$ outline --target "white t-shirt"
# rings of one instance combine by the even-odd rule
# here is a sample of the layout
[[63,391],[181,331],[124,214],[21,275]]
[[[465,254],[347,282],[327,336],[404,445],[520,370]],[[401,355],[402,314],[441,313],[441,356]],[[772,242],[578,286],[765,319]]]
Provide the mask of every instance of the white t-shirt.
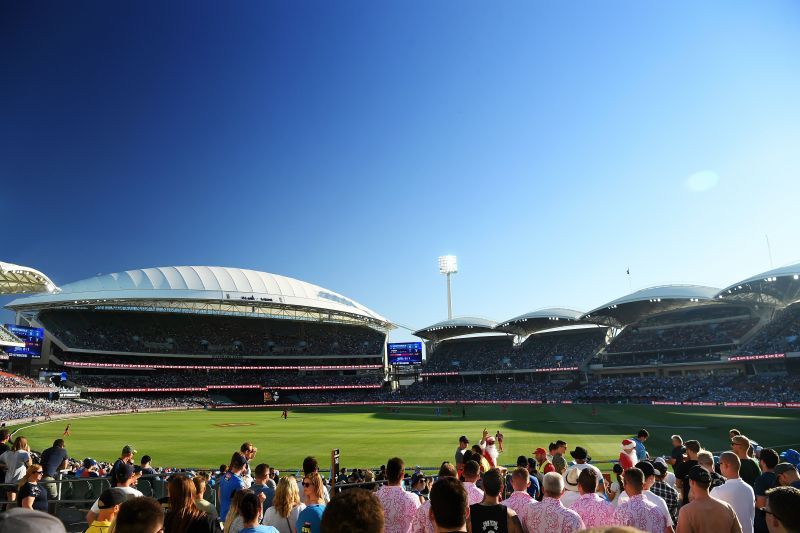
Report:
[[0,462],[5,463],[7,467],[7,470],[5,478],[5,483],[16,483],[23,479],[25,476],[27,469],[26,463],[31,460],[29,452],[23,450],[13,451],[9,450],[0,455]]
[[[126,493],[128,500],[137,497],[142,497],[143,493],[138,490],[131,487],[127,487],[119,486],[121,487],[114,487],[122,492]],[[98,514],[100,510],[99,507],[99,497],[93,504],[91,508],[91,512]]]
[[739,478],[734,479],[729,479],[722,485],[713,488],[710,493],[713,498],[723,501],[731,505],[735,512],[739,520],[743,533],[753,533],[754,529],[755,503],[755,496],[752,487]]
[[674,473],[668,471],[664,481],[670,486],[670,487],[675,488],[676,477]]
[[299,513],[306,508],[305,504],[301,503],[291,510],[288,517],[285,518],[280,516],[274,506],[267,509],[262,519],[262,525],[275,527],[281,533],[296,533],[295,528]]
[[615,507],[618,506],[621,493],[623,492],[618,481],[611,482],[610,491],[615,493],[614,499],[611,502]]
[[[641,493],[644,499],[656,505],[663,516],[665,516],[668,526],[673,526],[675,525],[672,519],[667,505],[664,499],[660,497],[648,490],[645,490]],[[625,491],[623,490],[618,499],[617,505],[620,505],[630,500],[629,497]]]
[[580,499],[580,493],[576,491],[565,490],[560,499],[561,502],[564,507],[569,508],[576,502]]

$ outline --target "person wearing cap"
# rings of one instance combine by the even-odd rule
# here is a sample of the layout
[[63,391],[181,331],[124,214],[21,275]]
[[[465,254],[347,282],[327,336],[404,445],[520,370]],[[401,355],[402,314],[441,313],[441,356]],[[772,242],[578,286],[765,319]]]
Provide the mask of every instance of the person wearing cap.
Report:
[[461,435],[459,439],[459,443],[457,448],[455,452],[455,461],[454,463],[457,468],[459,475],[463,469],[463,458],[465,452],[469,446],[469,439],[465,435]]
[[134,456],[137,452],[135,448],[131,445],[125,445],[122,449],[120,457],[116,460],[111,469],[110,474],[112,486],[116,486],[117,472],[125,465],[133,465]]
[[720,533],[742,533],[742,528],[738,518],[733,508],[726,502],[715,499],[709,494],[709,487],[711,483],[711,474],[700,465],[692,467],[689,473],[689,482],[691,497],[691,502],[682,507],[679,516],[678,531],[682,533],[703,533],[707,532]]
[[[643,484],[640,493],[645,500],[655,505],[664,518],[669,531],[673,531],[675,524],[669,511],[666,501],[654,493],[649,489],[655,484],[655,469],[651,462],[645,461],[641,461],[635,465],[635,468],[641,471],[643,475]],[[627,490],[620,495],[618,505],[621,505],[630,499]]]
[[780,461],[778,453],[773,449],[762,449],[759,460],[759,466],[762,473],[756,478],[753,484],[753,488],[755,495],[755,505],[756,509],[754,525],[754,531],[757,533],[768,533],[765,513],[761,510],[766,504],[766,491],[778,485],[777,477],[773,471]]
[[411,478],[410,483],[410,492],[418,497],[421,503],[424,503],[428,498],[426,489],[428,489],[428,478],[421,472],[419,473],[414,473]]
[[792,487],[776,487],[766,492],[767,502],[764,510],[767,515],[767,522],[770,533],[796,533],[800,531],[800,489]]
[[628,497],[624,502],[620,501],[615,511],[613,520],[615,525],[629,526],[637,528],[648,533],[673,533],[673,528],[667,524],[666,518],[656,505],[644,498],[642,493],[644,488],[645,476],[641,469],[634,467],[624,471],[624,495]]
[[750,441],[746,436],[740,435],[735,435],[731,440],[731,450],[741,459],[740,478],[751,486],[753,486],[757,477],[761,474],[761,470],[757,461],[749,456],[748,451],[751,445]]
[[122,503],[127,500],[127,495],[122,491],[116,488],[112,488],[104,490],[98,500],[98,511],[97,516],[94,521],[90,522],[90,526],[86,529],[84,533],[108,533],[109,529],[117,514]]
[[0,533],[67,533],[64,524],[56,517],[40,511],[18,508],[12,508],[6,512],[0,513]]
[[673,523],[677,523],[677,519],[679,503],[679,497],[678,492],[665,481],[668,473],[667,463],[660,458],[651,463],[655,472],[655,481],[649,490],[657,496],[663,499],[667,505]]
[[[139,491],[131,486],[138,478],[135,473],[134,465],[125,463],[117,470],[116,484],[116,488],[125,494],[128,499],[139,498],[144,495]],[[99,499],[95,501],[87,515],[86,519],[87,523],[92,523],[98,515],[99,511]]]
[[782,462],[775,466],[774,472],[779,486],[789,486],[800,489],[800,475],[798,475],[798,470],[795,465],[787,462]]
[[753,533],[754,529],[755,507],[755,498],[753,489],[738,476],[741,462],[737,455],[732,452],[728,451],[720,454],[720,469],[723,476],[727,479],[725,483],[710,490],[711,497],[727,503],[734,509],[742,529],[743,533]]
[[577,512],[583,521],[586,528],[590,528],[611,525],[613,524],[613,515],[615,510],[613,506],[596,492],[596,488],[598,484],[598,480],[596,472],[591,469],[585,469],[580,472],[578,479],[579,499],[569,507]]
[[570,456],[574,459],[575,463],[570,469],[575,468],[579,470],[588,469],[594,470],[599,483],[598,490],[602,491],[603,488],[602,483],[603,479],[601,471],[595,466],[590,464],[591,458],[585,448],[578,446],[574,450],[570,452]]
[[786,462],[792,464],[797,468],[800,464],[800,452],[793,449],[788,449],[780,454],[781,462]]
[[548,459],[546,450],[542,447],[538,447],[533,451],[534,457],[539,465],[539,469],[543,475],[555,471],[555,470],[552,464]]
[[528,533],[571,533],[585,527],[581,518],[574,510],[564,507],[560,499],[564,491],[564,482],[562,476],[554,471],[544,476],[543,485],[543,498],[541,502],[531,502],[523,510],[520,517],[524,530]]

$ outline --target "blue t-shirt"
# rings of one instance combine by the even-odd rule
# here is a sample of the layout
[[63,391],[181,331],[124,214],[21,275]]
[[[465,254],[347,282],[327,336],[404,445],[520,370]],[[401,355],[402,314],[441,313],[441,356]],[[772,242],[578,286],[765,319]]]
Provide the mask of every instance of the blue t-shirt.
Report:
[[280,533],[277,529],[272,526],[257,525],[256,527],[250,527],[239,530],[239,533]]
[[296,523],[296,529],[297,533],[320,533],[320,527],[321,521],[325,508],[324,504],[308,505],[304,510],[299,513],[297,522]]
[[634,436],[630,438],[635,442],[636,449],[637,461],[643,461],[647,459],[647,455],[646,450],[644,443]]
[[230,472],[227,472],[220,480],[219,484],[220,502],[220,520],[224,521],[230,506],[231,498],[234,492],[246,488],[244,480],[237,475]]
[[531,475],[529,478],[530,484],[528,488],[527,487],[527,492],[532,498],[536,498],[537,494],[540,492],[540,488],[538,480],[535,476]]
[[261,493],[265,494],[265,499],[263,503],[263,512],[266,512],[267,509],[272,506],[273,501],[276,490],[266,485],[258,484],[254,484],[250,487],[257,496]]

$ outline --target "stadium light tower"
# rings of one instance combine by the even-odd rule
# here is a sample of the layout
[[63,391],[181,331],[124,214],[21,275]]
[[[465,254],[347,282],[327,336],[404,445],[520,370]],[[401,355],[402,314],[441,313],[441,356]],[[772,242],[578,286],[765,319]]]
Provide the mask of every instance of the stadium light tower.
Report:
[[453,255],[447,255],[438,257],[439,270],[441,274],[445,274],[447,279],[447,293],[448,315],[448,320],[452,319],[452,306],[451,283],[451,274],[458,273],[457,262],[457,257]]

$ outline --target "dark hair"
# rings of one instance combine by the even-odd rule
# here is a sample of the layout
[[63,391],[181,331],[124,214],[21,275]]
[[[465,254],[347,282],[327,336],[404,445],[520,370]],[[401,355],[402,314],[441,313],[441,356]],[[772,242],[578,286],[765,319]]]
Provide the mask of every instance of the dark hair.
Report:
[[699,453],[701,449],[701,447],[700,443],[696,440],[689,440],[684,443],[684,447],[688,450],[692,451],[694,453]]
[[526,456],[522,455],[517,457],[516,466],[521,467],[527,467],[528,465],[528,459]]
[[566,447],[567,443],[566,441],[560,439],[555,442],[555,443],[557,446],[558,447]]
[[398,457],[394,457],[388,460],[386,471],[386,476],[389,482],[395,483],[402,480],[404,471],[404,463],[402,459]]
[[646,429],[642,428],[642,430],[641,428],[637,434],[637,437],[649,437],[649,433]]
[[555,451],[559,446],[557,443],[553,442],[551,442],[548,447],[548,449],[551,453],[554,449]]
[[4,429],[0,429],[0,441],[3,440],[7,439],[10,435],[10,431],[8,429],[2,428]]
[[261,504],[257,496],[252,492],[247,492],[241,496],[238,505],[238,510],[241,517],[244,522],[251,522],[257,519]]
[[433,485],[430,492],[430,506],[436,525],[442,528],[452,529],[461,527],[466,523],[468,504],[468,499],[466,491],[462,484],[456,479],[452,477],[444,477],[436,481]]
[[262,478],[267,476],[269,471],[269,465],[265,464],[266,463],[262,463],[257,465],[254,471],[255,476],[259,478]]
[[239,469],[245,467],[245,459],[239,452],[234,452],[231,459],[228,469],[232,470],[233,469]]
[[168,478],[167,484],[169,489],[169,499],[170,509],[165,518],[164,522],[165,528],[172,533],[185,533],[189,531],[194,521],[203,514],[194,504],[194,500],[197,495],[197,490],[193,480],[184,475],[173,475]]
[[616,477],[618,483],[620,487],[620,491],[621,489],[622,491],[623,481],[621,477],[623,473],[623,469],[621,465],[617,463],[613,465],[612,470]]
[[482,451],[481,447],[477,444],[476,444],[472,446],[472,450],[475,454],[482,455]]
[[[322,519],[320,528],[322,533],[382,533],[384,529],[384,513],[381,503],[373,493],[360,488],[354,488],[341,492],[333,497],[326,507]],[[391,468],[391,459],[386,470]]]
[[145,464],[150,463],[152,459],[151,456],[148,455],[144,455],[141,457],[140,464]]
[[486,494],[492,497],[495,497],[499,495],[503,486],[503,477],[499,469],[493,468],[486,472],[483,477],[483,489]]
[[315,457],[311,456],[307,456],[303,461],[303,471],[305,475],[318,471],[319,467],[318,463]]
[[463,472],[465,477],[475,478],[479,476],[480,470],[480,465],[474,459],[464,463]]
[[792,532],[800,531],[800,513],[796,512],[800,505],[800,489],[788,486],[782,486],[769,489],[765,493],[770,510],[774,517],[779,520],[786,530]]
[[53,443],[53,447],[58,447],[63,448],[65,443],[64,444],[64,440],[59,438],[60,439],[56,439]]
[[530,456],[527,460],[527,467],[534,472],[536,472],[538,467],[538,464],[535,458],[530,458]]
[[128,500],[121,505],[115,521],[115,533],[140,533],[143,531],[151,531],[162,525],[164,520],[164,515],[162,507],[157,500],[149,497],[139,497]]
[[596,488],[597,490],[598,481],[596,472],[591,468],[584,468],[580,473],[577,480],[578,484],[583,488],[584,493],[590,494],[595,492]]
[[625,470],[624,475],[624,479],[625,485],[629,485],[635,490],[641,492],[643,488],[644,484],[645,477],[643,471],[635,467]]
[[780,462],[780,457],[778,453],[773,449],[766,448],[768,449],[762,449],[759,457],[761,461],[763,461],[765,465],[768,469],[774,469],[776,465]]
[[443,462],[438,473],[438,478],[447,477],[451,477],[456,478],[458,474],[456,469],[451,463],[447,462]]

